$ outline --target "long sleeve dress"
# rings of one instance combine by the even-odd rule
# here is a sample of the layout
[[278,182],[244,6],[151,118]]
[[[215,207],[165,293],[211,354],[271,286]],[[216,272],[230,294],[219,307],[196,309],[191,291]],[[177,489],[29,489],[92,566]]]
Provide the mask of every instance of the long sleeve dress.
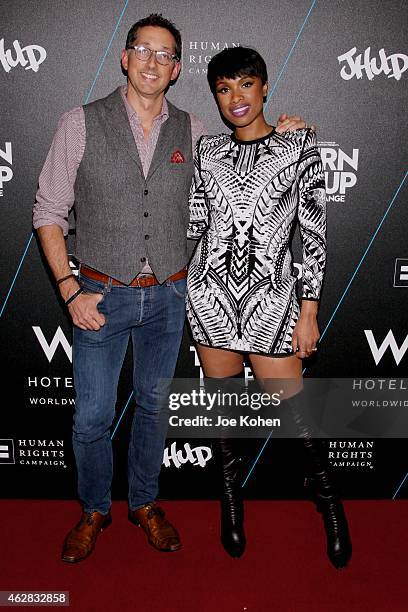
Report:
[[303,248],[302,275],[302,299],[319,300],[326,259],[326,214],[324,174],[314,131],[305,129],[279,135],[274,129],[269,135],[254,141],[240,141],[232,135],[203,136],[196,145],[195,171],[190,194],[190,219],[188,238],[199,240],[189,267],[186,299],[187,315],[195,342],[206,346],[274,356],[292,355],[292,333],[299,316],[300,309],[296,291],[296,278],[290,244],[298,220]]

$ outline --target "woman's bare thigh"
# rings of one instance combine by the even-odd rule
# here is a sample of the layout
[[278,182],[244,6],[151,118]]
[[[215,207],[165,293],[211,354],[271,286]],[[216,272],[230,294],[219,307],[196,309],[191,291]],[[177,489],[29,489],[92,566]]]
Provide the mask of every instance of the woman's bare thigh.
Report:
[[290,397],[300,392],[303,387],[302,370],[302,361],[294,355],[286,357],[281,357],[277,358],[256,354],[250,354],[249,357],[253,372],[256,378],[269,393],[279,392],[283,389],[282,399]]
[[227,350],[209,347],[197,344],[196,347],[205,376],[217,378],[223,378],[233,376],[243,371],[243,354]]

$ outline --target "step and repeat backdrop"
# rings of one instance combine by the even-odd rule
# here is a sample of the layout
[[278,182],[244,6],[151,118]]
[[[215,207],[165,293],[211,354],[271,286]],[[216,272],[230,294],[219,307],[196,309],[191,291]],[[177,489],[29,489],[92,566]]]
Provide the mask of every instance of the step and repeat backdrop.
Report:
[[[39,175],[61,114],[73,107],[103,97],[125,82],[119,60],[129,26],[152,11],[162,13],[181,29],[183,40],[182,75],[167,97],[178,106],[201,117],[209,133],[226,132],[206,82],[207,63],[214,54],[227,47],[242,45],[253,46],[265,57],[269,72],[268,120],[274,125],[280,113],[300,114],[309,125],[315,123],[326,175],[328,219],[328,265],[319,317],[322,338],[316,358],[306,366],[306,377],[408,380],[408,251],[406,86],[408,75],[406,0],[342,0],[252,0],[153,1],[147,4],[134,0],[3,0],[0,5],[0,172],[2,408],[0,422],[0,494],[4,497],[75,498],[75,471],[71,443],[71,427],[75,396],[72,373],[71,327],[32,232],[31,213]],[[385,439],[363,438],[326,440],[328,461],[345,498],[400,498],[408,496],[408,457],[405,438]],[[244,487],[248,498],[303,498],[302,454],[297,440],[273,440],[258,439],[246,444],[251,472]],[[161,493],[166,498],[213,498],[215,471],[210,440],[169,440],[163,462]],[[115,459],[114,496],[126,498],[126,457],[128,436],[133,409],[129,350],[119,384],[116,417],[112,431]],[[186,328],[177,369],[177,377],[199,378],[199,363]],[[296,269],[301,277],[301,261],[298,241],[294,249]],[[68,237],[68,250],[72,251],[73,237]]]

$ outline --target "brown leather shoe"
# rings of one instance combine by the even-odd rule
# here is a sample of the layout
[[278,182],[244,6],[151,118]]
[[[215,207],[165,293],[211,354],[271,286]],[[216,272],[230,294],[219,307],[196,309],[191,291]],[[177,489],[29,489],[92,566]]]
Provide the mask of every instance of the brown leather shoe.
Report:
[[84,559],[90,555],[94,549],[97,537],[102,530],[107,528],[111,524],[112,520],[110,512],[105,516],[100,513],[95,511],[89,513],[83,512],[79,522],[68,534],[64,542],[61,558],[63,562],[75,563]]
[[164,552],[171,552],[179,550],[182,546],[178,532],[165,517],[165,513],[154,501],[136,510],[129,510],[128,518],[134,524],[142,527],[146,534],[151,545],[158,550]]

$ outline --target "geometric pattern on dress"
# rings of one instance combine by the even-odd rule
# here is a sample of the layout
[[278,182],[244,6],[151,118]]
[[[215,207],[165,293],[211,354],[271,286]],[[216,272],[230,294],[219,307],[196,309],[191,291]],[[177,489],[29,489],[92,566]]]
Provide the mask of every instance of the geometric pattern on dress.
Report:
[[241,142],[226,134],[202,137],[196,146],[195,170],[190,193],[190,220],[188,237],[199,241],[189,267],[186,302],[188,318],[194,339],[199,343],[213,347],[272,355],[286,355],[292,353],[292,334],[300,313],[296,290],[296,280],[290,247],[295,225],[299,225],[302,244],[302,299],[319,300],[326,259],[326,214],[324,173],[314,131],[304,129],[285,134],[278,134],[274,131],[268,136],[253,142]]

